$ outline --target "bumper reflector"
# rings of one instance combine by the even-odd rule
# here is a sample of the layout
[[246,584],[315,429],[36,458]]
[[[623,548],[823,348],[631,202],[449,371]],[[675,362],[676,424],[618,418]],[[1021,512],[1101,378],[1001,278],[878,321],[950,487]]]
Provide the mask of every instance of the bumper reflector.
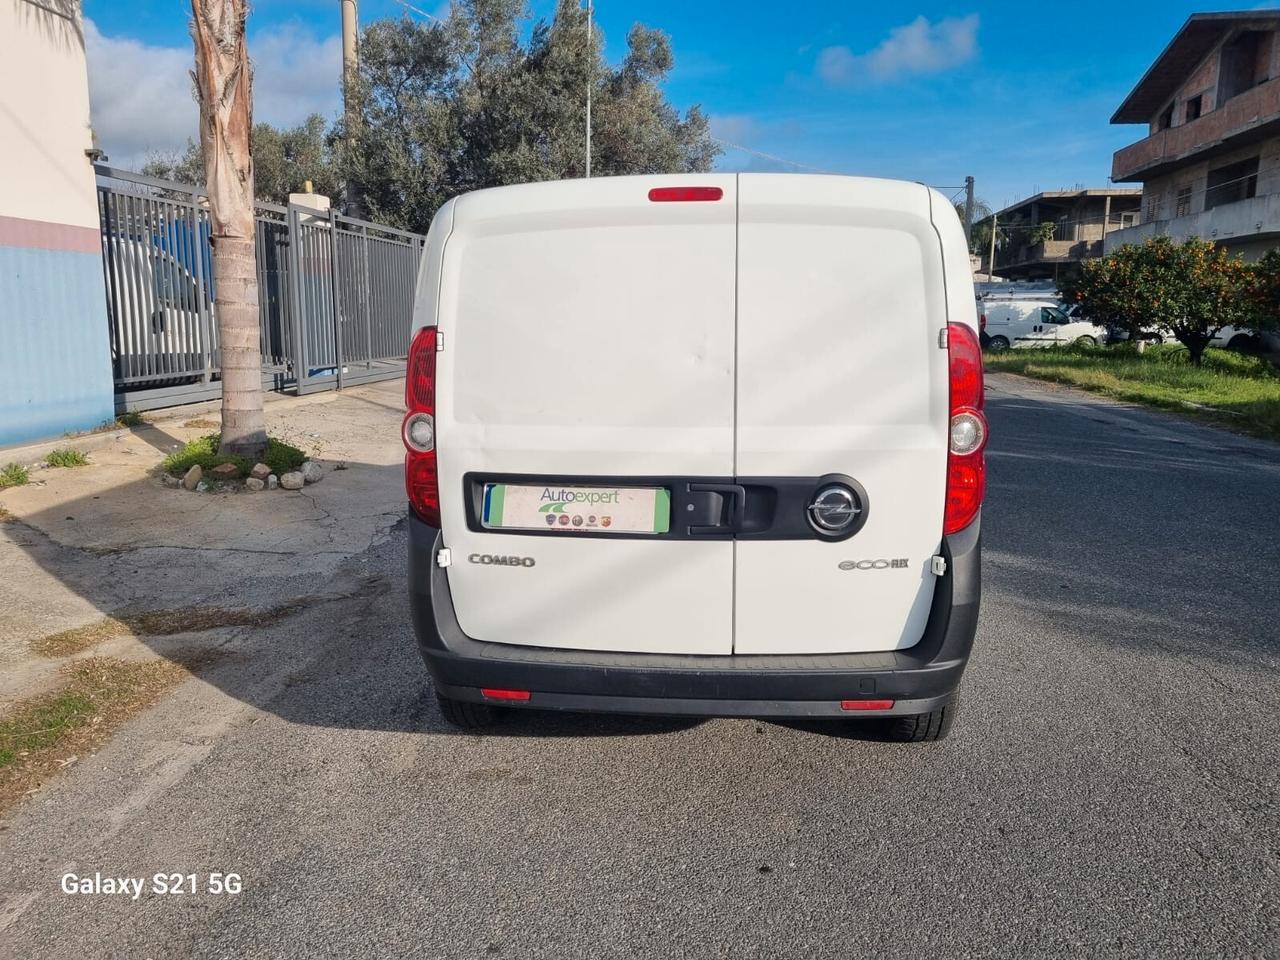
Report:
[[891,709],[896,701],[889,699],[852,699],[840,701],[841,709],[845,711],[878,711]]
[[487,699],[510,701],[518,701],[522,702],[531,700],[531,695],[530,691],[524,690],[500,689],[494,688],[482,688],[480,692]]

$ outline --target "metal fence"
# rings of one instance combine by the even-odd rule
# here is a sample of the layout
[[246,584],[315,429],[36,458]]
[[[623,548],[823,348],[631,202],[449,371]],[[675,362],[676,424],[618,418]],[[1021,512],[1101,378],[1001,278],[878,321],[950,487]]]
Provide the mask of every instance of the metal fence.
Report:
[[[306,206],[257,203],[256,245],[264,387],[305,393],[402,375],[410,330],[414,284],[424,236]],[[144,409],[221,396],[209,213],[200,189],[98,165],[98,194],[113,367],[118,409]]]

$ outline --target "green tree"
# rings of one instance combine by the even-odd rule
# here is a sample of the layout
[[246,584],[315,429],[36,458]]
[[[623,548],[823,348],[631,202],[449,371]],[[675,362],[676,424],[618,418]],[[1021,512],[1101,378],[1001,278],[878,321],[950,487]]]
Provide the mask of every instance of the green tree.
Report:
[[[290,192],[301,192],[307,180],[312,180],[314,192],[336,197],[341,179],[337,158],[325,119],[320,114],[312,114],[303,123],[293,127],[278,128],[266,123],[255,123],[252,129],[251,142],[257,199],[285,203]],[[206,179],[200,146],[190,139],[184,152],[174,154],[153,156],[141,170],[145,175],[199,185]]]
[[358,203],[375,219],[422,231],[445,199],[465,191],[506,184],[583,176],[585,172],[585,92],[590,79],[593,104],[593,175],[708,171],[718,153],[704,114],[696,106],[680,116],[659,88],[674,65],[669,39],[661,32],[636,24],[629,33],[627,54],[616,68],[603,59],[603,36],[594,31],[589,49],[584,12],[574,0],[561,0],[551,20],[536,22],[527,40],[522,39],[523,0],[458,0],[445,22],[424,24],[407,18],[373,21],[363,32],[356,95],[359,99],[358,128],[347,132],[340,124],[332,139],[343,156],[342,166]]
[[1272,249],[1253,266],[1250,288],[1250,304],[1252,308],[1249,322],[1243,325],[1257,332],[1272,330],[1280,330],[1280,250]]
[[1140,245],[1126,245],[1107,257],[1084,261],[1078,275],[1063,283],[1065,297],[1080,303],[1084,314],[1097,322],[1122,327],[1136,340],[1163,327],[1187,348],[1193,364],[1199,366],[1204,351],[1218,331],[1227,325],[1249,326],[1256,316],[1253,272],[1247,264],[1211,242],[1190,238],[1180,244],[1162,236],[1151,238]]

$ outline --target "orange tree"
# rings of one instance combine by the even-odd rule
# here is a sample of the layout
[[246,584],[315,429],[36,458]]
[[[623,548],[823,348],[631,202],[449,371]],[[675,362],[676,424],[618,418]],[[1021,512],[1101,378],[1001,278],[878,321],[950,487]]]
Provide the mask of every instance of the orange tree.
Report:
[[1251,328],[1257,331],[1280,329],[1280,250],[1272,249],[1252,267],[1251,299],[1254,312]]
[[1126,245],[1107,257],[1083,262],[1080,272],[1064,284],[1064,295],[1081,304],[1083,314],[1097,322],[1125,329],[1136,340],[1160,330],[1167,331],[1187,348],[1193,364],[1199,366],[1205,348],[1225,325],[1252,327],[1256,324],[1258,296],[1252,268],[1213,243],[1192,237],[1179,244],[1161,235],[1138,245]]

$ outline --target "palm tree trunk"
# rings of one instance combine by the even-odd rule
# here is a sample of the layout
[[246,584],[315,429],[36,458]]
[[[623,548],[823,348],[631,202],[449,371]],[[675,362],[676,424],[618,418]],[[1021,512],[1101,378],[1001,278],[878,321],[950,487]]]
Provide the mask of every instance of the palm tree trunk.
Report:
[[220,451],[258,459],[267,445],[263,412],[254,211],[254,180],[249,138],[252,124],[251,76],[245,32],[248,0],[191,0],[196,65],[193,73],[200,109],[200,134],[213,232],[213,270],[222,384],[222,426]]

